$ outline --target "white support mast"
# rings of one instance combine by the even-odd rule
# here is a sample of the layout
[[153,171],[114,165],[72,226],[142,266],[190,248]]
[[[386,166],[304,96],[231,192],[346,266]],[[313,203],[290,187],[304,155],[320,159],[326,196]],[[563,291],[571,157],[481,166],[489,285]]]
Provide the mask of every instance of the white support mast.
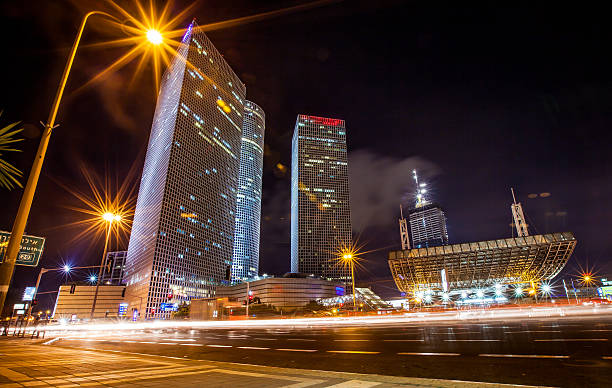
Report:
[[428,204],[426,200],[424,194],[428,191],[425,189],[426,185],[427,184],[423,183],[419,184],[418,178],[416,170],[413,170],[413,178],[414,178],[417,190],[416,193],[416,199],[415,208],[418,208]]
[[400,216],[399,223],[401,242],[402,250],[407,250],[411,249],[410,246],[409,237],[408,233],[407,222],[403,215],[403,211],[401,203],[400,205]]
[[514,193],[513,188],[511,188],[513,199],[513,203],[511,207],[514,223],[517,231],[517,235],[520,237],[529,236],[528,230],[528,226],[525,219],[521,204],[516,202],[515,194]]

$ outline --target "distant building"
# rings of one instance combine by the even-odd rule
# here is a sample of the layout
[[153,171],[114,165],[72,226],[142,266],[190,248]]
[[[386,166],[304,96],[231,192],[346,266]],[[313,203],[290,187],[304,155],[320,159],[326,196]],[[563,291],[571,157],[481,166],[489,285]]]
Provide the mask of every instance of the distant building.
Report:
[[127,251],[116,251],[114,252],[108,252],[106,258],[105,267],[103,268],[103,272],[101,280],[101,284],[107,284],[118,285],[123,284],[124,280],[125,261],[127,256]]
[[[68,320],[83,319],[90,319],[96,285],[79,285],[73,284],[71,285],[62,285],[59,289],[53,314],[54,319],[64,319]],[[99,318],[115,318],[119,316],[128,316],[127,305],[121,306],[125,290],[125,286],[109,285],[100,285],[99,287],[94,314],[94,319]]]
[[409,210],[409,219],[412,243],[412,248],[418,248],[439,246],[448,244],[448,237],[445,214],[442,208],[438,204],[431,203]]
[[216,286],[228,284],[233,252],[240,150],[242,143],[243,118],[246,90],[245,86],[205,34],[192,23],[187,30],[168,69],[163,76],[154,117],[138,195],[126,262],[126,299],[131,310],[142,305],[141,318],[168,318],[171,312],[161,310],[169,304],[177,304],[195,298],[214,297]]
[[291,271],[310,274],[326,278],[346,281],[351,278],[348,268],[338,264],[338,253],[342,248],[350,247],[352,242],[349,197],[349,184],[345,120],[304,115],[298,115],[294,131],[292,143],[291,223]]
[[264,148],[265,114],[263,110],[253,102],[245,101],[243,120],[243,125],[238,182],[236,220],[231,278],[233,284],[248,280],[258,275],[259,261],[259,256],[262,184]]
[[[312,301],[323,298],[345,295],[345,288],[343,282],[333,281],[329,281],[324,279],[312,277],[270,277],[249,282],[249,289],[252,297],[257,298],[262,303],[284,308],[291,309],[302,307]],[[240,283],[240,284],[228,287],[219,287],[217,290],[217,296],[221,298],[225,297],[242,302],[247,300],[247,283]]]

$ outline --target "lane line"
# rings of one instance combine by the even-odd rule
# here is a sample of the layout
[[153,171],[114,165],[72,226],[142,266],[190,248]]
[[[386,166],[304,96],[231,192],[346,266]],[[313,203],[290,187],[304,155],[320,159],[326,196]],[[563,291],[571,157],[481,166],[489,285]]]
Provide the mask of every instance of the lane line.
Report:
[[521,331],[510,331],[504,332],[504,334],[523,333],[558,333],[563,332],[560,330],[549,330],[551,331],[543,330],[536,330],[532,331],[528,330],[525,330]]
[[230,348],[233,346],[231,345],[226,345],[210,344],[205,345],[208,347],[213,347],[226,348]]
[[178,345],[187,346],[204,346],[203,344],[199,344],[187,343],[181,343]]
[[156,344],[165,345],[179,345],[176,343],[167,343],[161,342]]
[[401,352],[396,354],[400,355],[427,356],[459,356],[462,354],[458,353],[446,353],[426,352]]
[[504,354],[478,354],[478,356],[483,357],[495,357],[516,358],[536,358],[557,359],[566,359],[570,357],[566,355],[526,355]]
[[423,342],[426,340],[422,339],[385,339],[384,342]]
[[587,330],[579,330],[582,332],[612,332],[612,329],[589,329]]
[[535,339],[532,341],[539,342],[591,342],[604,341],[608,341],[608,339],[606,338],[586,338],[584,339]]
[[257,347],[244,346],[240,347],[236,347],[240,349],[258,350],[268,350],[271,348],[263,347]]
[[612,356],[602,356],[602,359],[608,360],[612,360]]
[[144,341],[139,341],[139,343],[150,344],[156,344],[156,342]]
[[271,341],[275,341],[279,339],[274,338],[252,338],[255,340],[260,340]]
[[358,380],[350,380],[344,382],[328,386],[326,387],[331,388],[333,387],[338,388],[366,388],[373,387],[383,384],[379,382],[368,381]]
[[319,350],[307,349],[296,349],[278,348],[280,349],[273,349],[275,350],[280,351],[284,351],[301,352],[316,352]]
[[371,340],[363,339],[336,339],[335,342],[368,342]]
[[497,339],[446,339],[443,341],[448,342],[500,342],[503,340]]
[[285,340],[290,341],[318,341],[315,339],[311,339],[295,338],[289,338]]
[[351,354],[378,354],[381,352],[371,351],[361,351],[341,350],[330,350],[326,352],[328,352],[332,353]]

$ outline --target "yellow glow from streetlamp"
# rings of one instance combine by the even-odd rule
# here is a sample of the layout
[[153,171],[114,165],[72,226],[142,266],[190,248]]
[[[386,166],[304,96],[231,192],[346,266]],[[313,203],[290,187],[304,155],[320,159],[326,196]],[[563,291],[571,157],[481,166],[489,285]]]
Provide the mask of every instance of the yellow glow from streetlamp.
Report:
[[118,222],[121,221],[122,218],[121,215],[117,214],[115,215],[114,216],[114,220]]
[[347,260],[351,260],[353,259],[353,255],[351,253],[347,253],[343,255],[343,259],[349,261]]
[[112,222],[114,220],[115,216],[113,213],[107,212],[102,215],[102,217],[103,219],[108,222]]
[[147,40],[151,43],[155,45],[159,45],[163,42],[163,38],[161,34],[158,30],[154,29],[149,29],[146,33]]

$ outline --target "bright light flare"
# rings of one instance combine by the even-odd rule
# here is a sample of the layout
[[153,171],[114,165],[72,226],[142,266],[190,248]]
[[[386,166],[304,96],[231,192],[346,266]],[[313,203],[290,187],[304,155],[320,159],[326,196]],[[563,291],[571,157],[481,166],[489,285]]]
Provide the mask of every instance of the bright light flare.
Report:
[[64,265],[63,267],[63,271],[67,273],[69,273],[71,271],[71,267],[68,265]]
[[146,33],[146,37],[149,42],[155,45],[159,45],[163,42],[163,38],[161,33],[158,30],[154,29],[149,29]]

